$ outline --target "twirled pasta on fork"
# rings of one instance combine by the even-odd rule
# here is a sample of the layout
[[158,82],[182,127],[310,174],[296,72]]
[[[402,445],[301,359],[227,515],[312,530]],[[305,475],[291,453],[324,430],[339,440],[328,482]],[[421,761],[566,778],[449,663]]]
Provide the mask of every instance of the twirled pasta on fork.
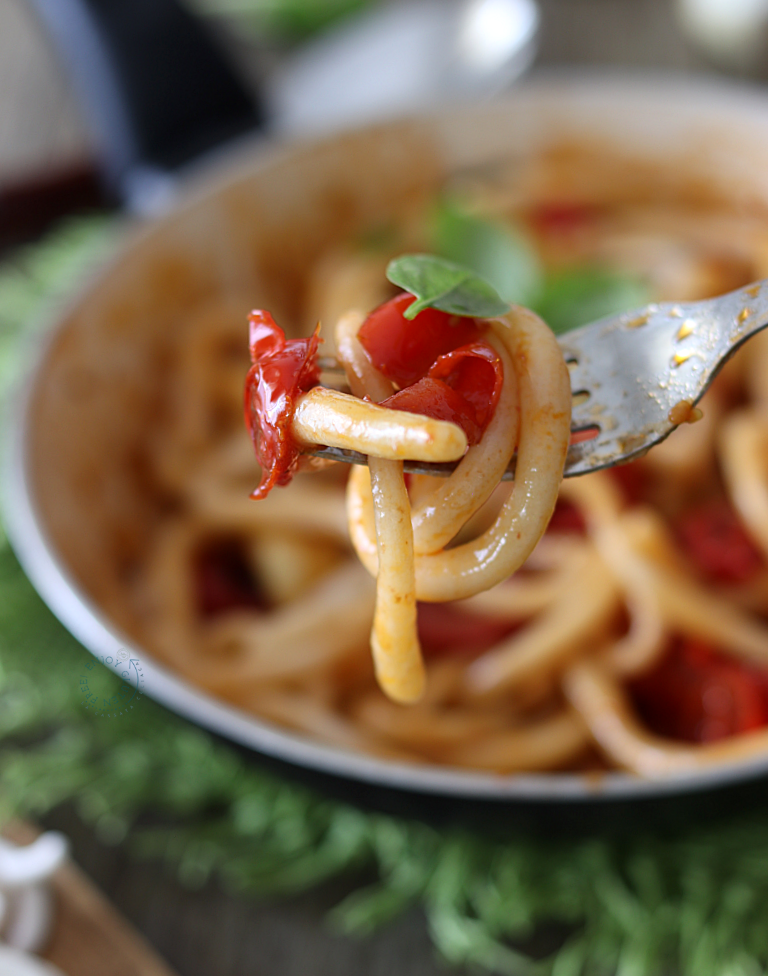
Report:
[[[251,368],[246,385],[246,417],[262,469],[262,480],[252,497],[263,498],[276,485],[287,484],[307,449],[318,444],[350,448],[368,456],[368,467],[355,467],[348,482],[347,510],[351,540],[362,563],[378,581],[371,642],[377,679],[388,696],[401,703],[418,701],[424,691],[424,670],[417,632],[417,601],[440,602],[470,597],[507,579],[526,561],[546,529],[557,500],[570,437],[571,390],[567,368],[554,335],[536,315],[520,307],[488,319],[429,308],[407,316],[415,297],[404,292],[366,316],[350,311],[336,325],[336,347],[351,390],[349,395],[319,386],[318,331],[307,339],[287,340],[267,312],[253,312],[250,319]],[[515,452],[517,456],[515,484],[490,526],[469,539],[458,541],[464,527],[492,495]],[[409,493],[402,460],[459,461],[447,480],[420,477]]]

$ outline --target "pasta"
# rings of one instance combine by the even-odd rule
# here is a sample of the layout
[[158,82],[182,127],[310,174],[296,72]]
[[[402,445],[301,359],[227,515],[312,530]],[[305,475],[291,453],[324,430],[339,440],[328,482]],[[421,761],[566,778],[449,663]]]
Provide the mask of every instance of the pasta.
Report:
[[[417,315],[409,328],[403,314],[413,300],[403,296],[381,306],[366,319],[354,312],[341,318],[336,328],[336,344],[353,396],[304,385],[317,380],[316,339],[287,341],[266,312],[251,315],[253,365],[246,386],[246,417],[262,468],[262,482],[253,497],[261,498],[276,483],[286,483],[304,445],[350,446],[368,456],[368,471],[351,475],[347,493],[351,537],[361,559],[378,583],[371,641],[376,674],[382,689],[397,702],[414,702],[424,693],[424,671],[417,634],[416,602],[464,599],[500,583],[521,567],[539,541],[554,510],[570,437],[571,393],[567,368],[554,336],[535,315],[517,306],[502,318],[479,321],[434,311]],[[517,450],[515,487],[490,528],[471,541],[445,548],[490,496]],[[440,461],[461,460],[456,470],[412,511],[400,458]],[[428,415],[385,408],[403,403]],[[427,412],[449,415],[454,421],[431,419]],[[397,394],[392,379],[404,384]],[[427,377],[419,376],[429,362]],[[474,333],[488,330],[481,340]]]
[[[373,307],[394,298],[381,283],[387,258],[351,257],[345,245],[307,271],[307,315],[288,330],[306,337],[309,318],[319,313],[328,347],[345,366],[351,396],[319,385],[320,375],[297,364],[299,382],[290,434],[299,447],[272,482],[294,480],[255,503],[248,498],[260,476],[240,427],[242,378],[248,362],[211,351],[242,346],[242,309],[208,308],[194,327],[196,349],[177,361],[166,423],[156,431],[154,478],[170,501],[155,533],[137,597],[145,644],[188,679],[249,713],[332,745],[398,761],[431,763],[498,772],[623,769],[642,776],[665,777],[766,752],[768,741],[768,340],[759,336],[726,367],[702,403],[703,418],[680,428],[645,458],[624,468],[560,482],[569,433],[570,386],[558,345],[536,316],[518,307],[482,326],[482,339],[504,377],[480,439],[448,420],[423,417],[390,399],[403,393],[369,358],[358,336]],[[603,147],[563,146],[526,160],[459,175],[451,185],[475,213],[523,227],[544,268],[556,276],[595,266],[642,279],[650,298],[687,300],[716,294],[768,275],[768,205],[754,200],[748,208],[724,185],[621,157]],[[301,448],[321,442],[370,454],[369,467],[326,466],[304,456]],[[460,463],[448,479],[402,475],[404,457]],[[500,474],[517,451],[515,482],[499,484]],[[339,318],[340,294],[350,311]],[[320,337],[300,339],[308,350]]]

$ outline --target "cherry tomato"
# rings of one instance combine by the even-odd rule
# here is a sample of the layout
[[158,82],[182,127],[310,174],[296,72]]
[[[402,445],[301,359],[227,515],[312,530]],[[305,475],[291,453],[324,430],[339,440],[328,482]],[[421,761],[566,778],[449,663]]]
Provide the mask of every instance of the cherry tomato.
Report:
[[463,396],[441,380],[426,377],[400,391],[383,401],[382,405],[390,408],[424,415],[435,419],[453,422],[462,428],[470,445],[477,443],[483,433],[476,421],[474,408]]
[[481,654],[515,632],[521,625],[503,618],[491,618],[470,613],[451,603],[418,603],[418,634],[424,656],[428,659],[452,656],[473,658]]
[[266,600],[261,593],[244,559],[237,540],[222,539],[212,541],[197,552],[192,562],[194,590],[198,611],[204,618],[235,609],[268,609]]
[[428,373],[429,377],[443,380],[463,397],[474,409],[474,418],[479,427],[484,431],[493,414],[500,395],[503,382],[503,368],[498,354],[486,341],[476,341],[457,348],[438,357]]
[[640,714],[652,730],[666,737],[691,742],[710,742],[757,729],[768,725],[768,672],[755,666],[731,658],[704,642],[694,638],[676,639],[660,663],[649,673],[634,681],[630,687],[631,695]]
[[435,419],[452,421],[462,427],[470,445],[477,443],[492,415],[499,397],[503,380],[501,361],[493,348],[483,341],[476,341],[440,356],[429,370],[428,375],[383,401],[386,407],[427,415]]
[[433,308],[424,309],[412,320],[405,319],[403,313],[416,299],[411,294],[403,293],[375,309],[368,317],[359,330],[358,337],[374,365],[400,387],[409,386],[426,375],[438,357],[479,338],[480,332],[475,319],[451,315]]
[[618,465],[607,469],[607,472],[620,487],[625,501],[630,504],[637,504],[645,500],[647,492],[647,470],[641,461],[633,461],[626,464]]
[[554,511],[547,528],[547,532],[585,535],[587,527],[585,519],[580,509],[570,501],[560,498],[557,502]]
[[763,566],[762,557],[727,500],[722,497],[704,503],[685,513],[680,519],[677,526],[677,535],[684,551],[703,575],[715,581],[734,583],[746,582],[757,574]]
[[595,218],[598,211],[594,205],[574,202],[561,201],[563,202],[542,203],[532,209],[528,216],[529,221],[533,229],[542,235],[553,236],[565,235],[581,229],[589,225]]

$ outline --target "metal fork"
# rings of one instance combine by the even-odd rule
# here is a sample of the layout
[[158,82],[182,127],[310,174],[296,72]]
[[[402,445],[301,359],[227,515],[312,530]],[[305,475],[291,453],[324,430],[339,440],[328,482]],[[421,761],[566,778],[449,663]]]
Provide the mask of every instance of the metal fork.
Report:
[[[745,341],[768,325],[768,279],[710,300],[685,303],[654,303],[635,310],[609,316],[566,333],[558,339],[570,371],[573,395],[572,438],[563,476],[573,477],[636,459],[670,435],[685,414],[687,405],[696,405],[721,367]],[[367,463],[365,455],[334,448],[317,448],[314,455],[352,463]],[[405,461],[405,469],[415,473],[449,475],[456,464],[429,464]],[[514,478],[514,458],[505,475],[506,480]],[[327,360],[321,366],[333,367]]]

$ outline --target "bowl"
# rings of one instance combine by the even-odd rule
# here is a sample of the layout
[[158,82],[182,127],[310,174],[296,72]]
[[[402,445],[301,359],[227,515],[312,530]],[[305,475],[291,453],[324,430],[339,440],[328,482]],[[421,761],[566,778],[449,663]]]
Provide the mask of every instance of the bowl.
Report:
[[89,651],[105,660],[125,649],[142,663],[145,692],[170,709],[251,751],[347,786],[357,798],[388,790],[390,796],[431,798],[434,809],[464,802],[538,811],[555,806],[572,817],[729,788],[761,778],[768,770],[768,754],[654,781],[618,772],[502,775],[363,755],[320,743],[261,720],[199,689],[160,660],[141,638],[127,591],[133,592],[148,540],[167,516],[173,502],[148,496],[142,448],[154,433],[169,365],[192,338],[190,323],[212,302],[238,316],[257,304],[297,319],[303,272],[330,248],[387,224],[392,213],[406,213],[425,202],[447,176],[535,153],[558,141],[610,145],[637,159],[706,162],[754,197],[768,200],[768,96],[738,85],[684,77],[632,77],[601,74],[543,78],[520,87],[503,101],[378,125],[305,144],[254,146],[193,175],[181,202],[171,213],[129,234],[121,253],[53,321],[27,379],[15,399],[4,492],[9,535],[25,571],[50,608]]

